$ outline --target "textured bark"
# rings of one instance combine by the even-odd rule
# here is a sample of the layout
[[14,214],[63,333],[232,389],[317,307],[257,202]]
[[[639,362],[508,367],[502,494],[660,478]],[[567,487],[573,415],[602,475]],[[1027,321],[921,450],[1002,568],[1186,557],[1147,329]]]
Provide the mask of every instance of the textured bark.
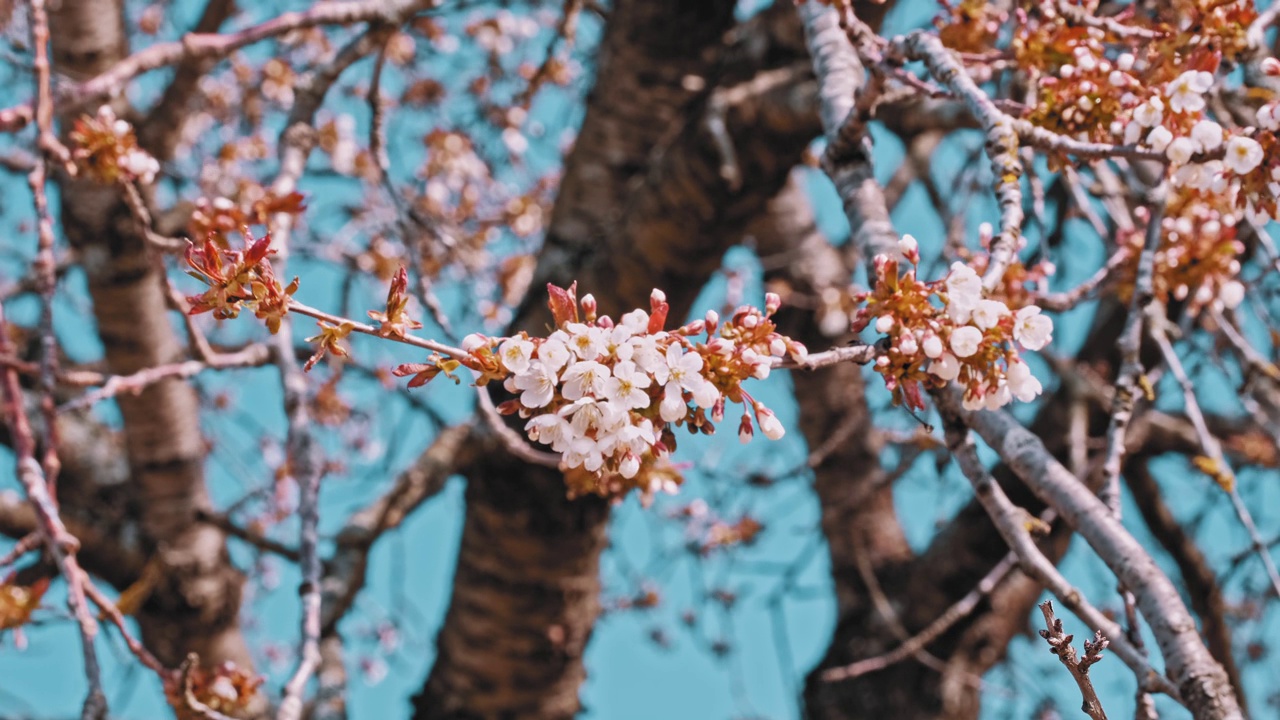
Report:
[[[764,31],[771,21],[791,22],[786,2],[740,30],[738,47],[726,51],[722,38],[731,25],[734,3],[726,0],[699,3],[635,1],[615,5],[599,54],[596,83],[578,141],[570,157],[530,296],[517,314],[516,327],[542,333],[551,320],[545,308],[544,282],[579,282],[579,293],[593,293],[603,314],[647,306],[651,288],[666,290],[674,318],[683,317],[727,248],[741,237],[747,220],[781,187],[817,127],[796,120],[794,92],[751,94],[720,109],[742,165],[741,184],[728,183],[705,118],[714,100],[717,77],[751,77],[739,62],[717,59],[755,57],[767,67],[783,67],[800,58],[770,44]],[[579,709],[578,690],[584,678],[583,654],[599,609],[599,557],[606,544],[607,504],[596,497],[567,501],[560,473],[522,465],[511,457],[489,454],[469,473],[465,524],[450,608],[436,644],[439,654],[423,691],[415,698],[416,718],[572,717]],[[798,48],[795,22],[788,46]]]
[[[204,478],[205,442],[198,423],[198,400],[192,387],[181,380],[165,380],[137,394],[117,398],[124,422],[124,438],[144,553],[161,563],[160,581],[137,614],[145,643],[163,663],[176,667],[191,650],[208,663],[232,661],[246,668],[253,665],[238,624],[243,576],[230,562],[221,530],[195,520],[199,512],[211,509]],[[68,239],[79,254],[88,279],[99,335],[104,345],[107,369],[113,374],[125,374],[184,358],[184,348],[172,328],[161,275],[118,192],[83,180],[62,179],[62,221]],[[76,79],[94,75],[128,54],[122,3],[105,0],[65,0],[52,15],[53,55],[56,69]]]

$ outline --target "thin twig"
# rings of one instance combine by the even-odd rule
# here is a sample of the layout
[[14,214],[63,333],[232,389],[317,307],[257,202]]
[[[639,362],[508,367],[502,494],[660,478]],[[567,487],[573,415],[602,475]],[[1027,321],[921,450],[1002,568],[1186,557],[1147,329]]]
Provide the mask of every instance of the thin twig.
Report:
[[1084,641],[1085,655],[1080,658],[1072,645],[1073,635],[1065,633],[1062,621],[1055,616],[1052,601],[1046,600],[1039,606],[1045,619],[1046,629],[1038,631],[1040,635],[1049,644],[1051,651],[1071,673],[1079,688],[1083,698],[1081,710],[1093,720],[1108,720],[1088,672],[1091,666],[1101,660],[1101,653],[1110,645],[1109,641],[1100,630],[1096,632],[1094,641]]

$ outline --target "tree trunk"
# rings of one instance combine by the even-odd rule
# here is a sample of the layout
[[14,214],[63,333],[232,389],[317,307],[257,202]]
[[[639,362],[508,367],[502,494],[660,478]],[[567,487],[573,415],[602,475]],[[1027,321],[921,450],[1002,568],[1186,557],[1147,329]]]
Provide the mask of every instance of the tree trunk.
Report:
[[[695,297],[749,221],[782,184],[818,128],[802,114],[769,110],[795,103],[794,88],[741,93],[742,98],[716,95],[717,78],[755,77],[738,60],[756,57],[756,69],[781,68],[798,60],[799,34],[788,2],[739,28],[736,47],[721,42],[732,21],[734,3],[727,0],[699,3],[631,1],[614,6],[599,55],[597,77],[580,137],[569,160],[532,291],[517,316],[515,328],[542,334],[550,323],[543,284],[579,282],[579,293],[593,293],[602,313],[616,314],[647,305],[651,288],[666,290],[674,323],[687,314]],[[439,655],[422,692],[415,698],[416,718],[573,717],[579,709],[578,689],[586,675],[582,656],[599,610],[599,557],[606,544],[607,503],[595,497],[567,501],[560,473],[526,466],[509,457],[490,455],[469,473],[466,516],[451,605],[437,642]],[[724,162],[705,120],[709,112],[721,112],[741,165],[741,182],[732,182],[720,173]]]
[[[230,563],[223,532],[196,520],[199,511],[212,509],[204,478],[206,446],[200,430],[198,399],[191,385],[174,378],[153,384],[137,395],[123,394],[117,399],[124,422],[124,438],[145,553],[160,564],[159,582],[137,614],[145,644],[167,665],[176,666],[193,650],[209,665],[230,661],[249,670],[253,661],[238,625],[244,576]],[[184,347],[175,334],[167,306],[164,274],[155,263],[118,191],[83,180],[62,178],[62,224],[86,271],[97,325],[110,373],[124,374],[184,359]],[[55,69],[76,79],[97,74],[129,53],[122,3],[117,0],[64,0],[52,14],[51,30]],[[63,118],[64,129],[72,118]]]

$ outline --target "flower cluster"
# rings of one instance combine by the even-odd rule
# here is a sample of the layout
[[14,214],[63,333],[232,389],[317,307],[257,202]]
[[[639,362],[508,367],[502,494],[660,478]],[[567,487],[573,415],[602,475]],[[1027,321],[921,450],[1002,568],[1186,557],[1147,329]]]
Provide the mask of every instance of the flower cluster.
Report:
[[204,293],[187,297],[191,315],[210,312],[218,319],[236,318],[243,307],[251,308],[258,318],[264,320],[272,333],[277,332],[284,316],[288,311],[289,300],[300,284],[297,277],[287,286],[283,286],[276,278],[267,258],[275,252],[270,247],[270,234],[255,240],[247,227],[242,229],[246,246],[238,251],[221,247],[211,238],[207,239],[200,248],[190,243],[186,253],[186,263],[191,268],[187,273],[210,287]]
[[134,132],[129,122],[118,118],[109,106],[102,106],[94,117],[84,116],[76,120],[70,134],[72,158],[80,172],[96,181],[110,184],[120,181],[130,181],[148,184],[153,183],[160,168],[156,160],[138,146]]
[[242,189],[238,201],[223,197],[210,198],[202,197],[196,200],[187,229],[190,237],[214,239],[224,246],[228,243],[227,236],[237,232],[247,225],[266,225],[274,214],[283,213],[298,216],[306,210],[304,194],[293,192],[282,196],[257,184]]
[[13,582],[12,577],[0,583],[0,634],[7,630],[20,628],[31,620],[31,615],[38,607],[50,583],[49,578],[43,578],[28,587]]
[[938,388],[953,380],[965,387],[964,406],[968,409],[997,409],[1015,398],[1028,403],[1043,390],[1016,348],[1036,351],[1050,342],[1054,324],[1035,304],[1013,309],[1002,300],[984,295],[981,278],[972,266],[956,261],[943,281],[924,282],[915,277],[920,258],[917,243],[909,234],[900,241],[900,250],[910,267],[901,273],[898,260],[883,254],[875,258],[876,281],[874,289],[860,297],[866,303],[853,320],[854,332],[873,325],[876,331],[886,336],[884,353],[875,361],[875,370],[882,375],[896,403],[921,410],[924,406],[922,388]]
[[[471,355],[460,362],[477,373],[480,382],[501,378],[505,389],[517,397],[500,405],[500,412],[527,418],[524,428],[530,439],[561,454],[572,493],[592,492],[617,498],[636,487],[646,492],[673,490],[680,480],[665,461],[676,444],[674,429],[683,424],[690,432],[711,434],[724,416],[727,401],[744,406],[737,432],[744,443],[752,438],[756,424],[767,438],[780,439],[785,431],[774,413],[743,389],[743,381],[768,377],[775,358],[787,355],[800,360],[808,355],[804,346],[777,333],[771,317],[781,303],[776,295],[768,295],[765,310],[743,306],[723,322],[715,312],[675,330],[664,330],[669,307],[661,290],[652,293],[649,311],[635,309],[615,322],[607,316],[597,316],[595,300],[589,295],[577,302],[576,286],[564,289],[549,285],[550,304],[557,329],[544,338],[523,334],[503,339],[471,334],[462,346]],[[397,374],[431,372],[418,365],[397,369]]]
[[[264,681],[262,677],[249,673],[232,663],[228,662],[214,668],[193,667],[188,670],[192,696],[210,709],[225,716],[239,717],[256,703],[259,690]],[[167,698],[180,720],[196,720],[207,716],[195,711],[186,700],[180,678],[176,675],[164,684]]]
[[[1187,314],[1196,317],[1204,307],[1234,308],[1244,300],[1244,286],[1237,278],[1241,268],[1239,256],[1246,249],[1238,237],[1236,216],[1230,211],[1229,199],[1218,194],[1182,187],[1171,192],[1161,224],[1161,240],[1154,256],[1152,291],[1160,302],[1185,301]],[[1131,297],[1143,244],[1144,228],[1139,228],[1122,235],[1120,252],[1126,254],[1126,262],[1118,273],[1117,294],[1125,302]],[[1138,208],[1139,217],[1145,216],[1145,209]]]

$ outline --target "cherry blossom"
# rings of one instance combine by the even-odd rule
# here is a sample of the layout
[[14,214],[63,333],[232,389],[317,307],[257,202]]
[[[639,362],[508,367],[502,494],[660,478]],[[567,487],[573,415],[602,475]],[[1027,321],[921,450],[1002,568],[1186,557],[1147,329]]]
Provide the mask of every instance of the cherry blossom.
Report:
[[1019,310],[1014,317],[1014,337],[1023,347],[1034,351],[1039,350],[1049,343],[1052,338],[1053,323],[1048,317],[1041,314],[1041,308],[1034,306],[1028,306]]
[[1206,104],[1204,94],[1210,90],[1213,84],[1213,74],[1198,70],[1188,70],[1180,75],[1166,86],[1166,95],[1169,101],[1169,107],[1173,112],[1184,113],[1194,113],[1204,109]]
[[509,338],[498,347],[504,365],[515,374],[525,373],[529,368],[534,352],[535,346],[531,342],[518,338]]
[[522,391],[520,398],[521,404],[529,408],[540,408],[549,404],[553,398],[557,381],[556,376],[541,361],[535,361],[531,363],[526,363],[524,371],[513,376],[512,382],[514,389]]
[[982,331],[976,327],[968,326],[962,326],[952,331],[950,344],[952,352],[959,358],[968,358],[976,353],[983,339]]
[[1223,143],[1223,128],[1217,123],[1210,120],[1200,120],[1192,128],[1190,137],[1194,141],[1201,151],[1210,152],[1220,147]]
[[1256,141],[1247,137],[1237,135],[1230,138],[1226,144],[1226,152],[1223,163],[1235,173],[1241,175],[1247,174],[1254,170],[1262,162],[1264,155],[1261,145]]
[[617,364],[613,369],[613,376],[605,381],[603,392],[604,397],[626,409],[644,408],[650,405],[650,395],[644,391],[652,382],[649,376],[637,370],[636,365],[629,361],[624,361]]

